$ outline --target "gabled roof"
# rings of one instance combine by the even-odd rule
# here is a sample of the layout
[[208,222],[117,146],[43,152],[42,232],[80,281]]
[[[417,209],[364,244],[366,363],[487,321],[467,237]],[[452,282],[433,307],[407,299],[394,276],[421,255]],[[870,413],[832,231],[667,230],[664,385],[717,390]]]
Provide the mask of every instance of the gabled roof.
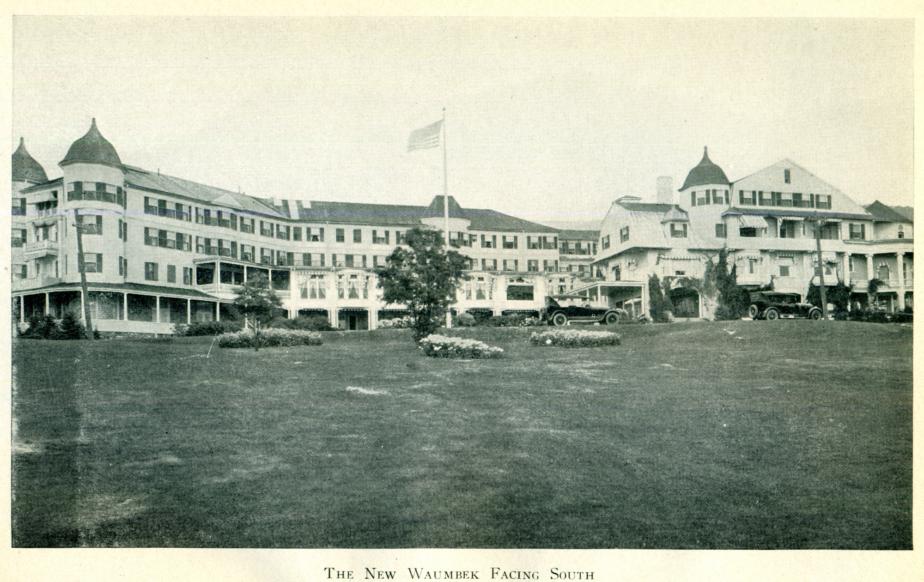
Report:
[[681,209],[677,207],[672,207],[664,214],[662,218],[662,222],[676,222],[683,221],[688,222],[689,220],[687,213]]
[[258,198],[224,189],[206,185],[159,173],[154,173],[132,166],[124,165],[125,179],[130,187],[151,191],[177,195],[209,203],[228,205],[228,201],[232,200],[237,204],[233,207],[252,213],[275,217],[283,217],[272,205]]
[[696,186],[712,184],[722,184],[726,185],[730,183],[722,168],[712,162],[708,156],[708,148],[704,147],[703,157],[697,166],[690,170],[680,191]]
[[11,172],[13,181],[20,181],[38,183],[47,182],[47,174],[41,165],[30,155],[25,146],[24,140],[21,136],[18,148],[12,155]]
[[566,229],[559,231],[559,240],[566,240],[595,241],[599,238],[599,230],[576,230]]
[[871,204],[865,206],[866,210],[870,213],[877,222],[888,222],[909,223],[913,223],[913,220],[909,220],[907,217],[885,204],[877,200]]
[[891,207],[891,208],[913,223],[914,215],[914,211],[913,207],[909,206],[895,206]]
[[86,163],[107,165],[115,167],[121,167],[122,163],[113,145],[101,135],[93,117],[90,128],[86,134],[72,143],[65,157],[58,165],[64,166],[75,163]]

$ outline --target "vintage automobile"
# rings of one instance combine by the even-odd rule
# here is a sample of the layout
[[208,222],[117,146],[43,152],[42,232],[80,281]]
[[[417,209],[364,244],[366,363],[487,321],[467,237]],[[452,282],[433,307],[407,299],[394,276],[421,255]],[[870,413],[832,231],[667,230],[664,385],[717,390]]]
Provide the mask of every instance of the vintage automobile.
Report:
[[602,307],[593,307],[586,303],[586,299],[580,297],[563,295],[555,297],[546,297],[546,307],[540,311],[540,317],[543,322],[555,326],[565,326],[572,322],[591,323],[598,323],[610,325],[618,323],[620,319],[628,318],[628,312],[620,308]]
[[822,318],[822,312],[820,308],[809,303],[802,302],[799,293],[785,293],[766,291],[760,291],[750,293],[750,306],[748,312],[749,316],[755,320],[759,319],[774,320],[782,318],[806,318],[817,320]]

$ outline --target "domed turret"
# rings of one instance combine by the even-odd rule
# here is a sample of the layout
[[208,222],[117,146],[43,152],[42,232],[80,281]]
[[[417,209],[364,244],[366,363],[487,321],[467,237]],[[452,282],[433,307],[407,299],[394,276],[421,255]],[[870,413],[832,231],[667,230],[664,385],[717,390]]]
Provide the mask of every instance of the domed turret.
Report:
[[710,160],[708,154],[708,148],[704,146],[704,152],[703,157],[697,166],[690,170],[683,185],[680,190],[682,191],[692,187],[706,185],[727,185],[730,183],[724,171]]
[[65,157],[59,165],[63,166],[76,163],[101,164],[119,168],[123,165],[118,154],[112,144],[101,135],[93,118],[89,131],[71,145]]
[[28,152],[24,144],[24,140],[21,136],[19,145],[17,149],[12,155],[12,180],[15,182],[24,182],[41,183],[47,181],[47,175],[43,168]]

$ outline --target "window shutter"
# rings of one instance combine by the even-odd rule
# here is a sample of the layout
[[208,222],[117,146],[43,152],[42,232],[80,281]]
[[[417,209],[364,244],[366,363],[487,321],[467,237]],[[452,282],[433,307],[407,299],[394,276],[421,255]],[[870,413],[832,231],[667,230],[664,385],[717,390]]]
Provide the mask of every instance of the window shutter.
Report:
[[96,272],[100,273],[101,271],[102,273],[102,254],[97,252],[96,257]]

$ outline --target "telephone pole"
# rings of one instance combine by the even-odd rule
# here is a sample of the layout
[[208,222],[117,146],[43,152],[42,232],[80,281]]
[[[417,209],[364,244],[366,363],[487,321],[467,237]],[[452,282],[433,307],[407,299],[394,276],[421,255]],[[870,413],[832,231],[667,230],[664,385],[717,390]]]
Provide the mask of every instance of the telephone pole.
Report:
[[94,340],[94,333],[91,321],[88,290],[85,268],[83,257],[83,245],[82,238],[83,226],[80,221],[79,209],[74,208],[74,216],[77,241],[78,265],[78,269],[80,277],[81,293],[81,303],[83,307],[83,317],[88,339]]
[[821,232],[822,222],[816,211],[814,220],[815,228],[815,234],[817,258],[817,266],[819,281],[820,297],[821,301],[822,319],[827,319],[827,311],[826,292],[824,278],[824,268],[822,260],[821,237]]

